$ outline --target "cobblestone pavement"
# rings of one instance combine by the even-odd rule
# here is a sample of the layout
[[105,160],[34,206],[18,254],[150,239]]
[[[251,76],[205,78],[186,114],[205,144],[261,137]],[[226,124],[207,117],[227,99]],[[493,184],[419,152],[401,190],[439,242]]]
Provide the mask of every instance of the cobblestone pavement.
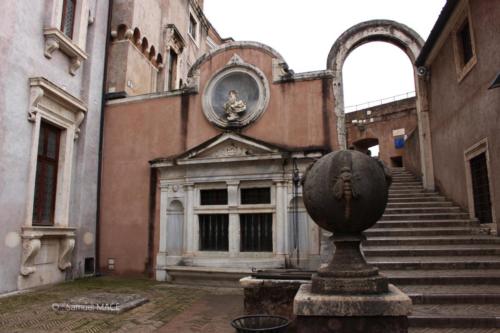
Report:
[[[104,277],[66,283],[41,289],[21,295],[0,298],[0,332],[19,333],[46,332],[105,333],[109,332],[120,333],[130,332],[135,333],[155,332],[160,333],[231,333],[235,332],[229,325],[230,320],[243,313],[243,298],[241,290],[234,289],[180,286],[170,285],[144,279],[124,279]],[[110,314],[71,312],[56,312],[51,308],[52,303],[63,302],[70,298],[97,292],[124,293],[139,294],[148,298],[150,302],[119,315]],[[500,329],[465,329],[411,328],[408,333],[499,333]],[[490,308],[473,305],[468,309],[478,315],[490,314]],[[432,306],[422,306],[417,312],[423,314],[436,311]],[[449,305],[446,312],[452,313],[454,305]]]
[[[193,287],[181,286],[174,286],[143,279],[123,279],[102,277],[65,283],[20,295],[0,298],[0,332],[16,333],[21,332],[74,332],[78,333],[131,332],[153,332],[160,328],[160,332],[173,332],[177,333],[198,332],[234,332],[230,329],[229,322],[232,317],[242,314],[242,291],[234,289]],[[56,312],[51,308],[52,303],[63,302],[72,297],[94,292],[129,293],[141,294],[149,299],[148,303],[121,314],[109,314],[74,312]],[[164,325],[172,321],[171,326]]]

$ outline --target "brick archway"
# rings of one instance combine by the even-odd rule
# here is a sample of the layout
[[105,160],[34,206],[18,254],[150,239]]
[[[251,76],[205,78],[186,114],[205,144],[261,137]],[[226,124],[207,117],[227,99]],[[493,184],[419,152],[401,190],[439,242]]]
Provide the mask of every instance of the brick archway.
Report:
[[[344,104],[343,81],[342,71],[345,60],[353,50],[362,45],[371,42],[380,41],[389,43],[394,45],[401,49],[410,59],[413,64],[416,60],[425,41],[414,30],[403,24],[394,21],[386,20],[373,20],[360,23],[346,30],[336,41],[333,45],[329,53],[327,61],[327,68],[333,71],[335,75],[333,86],[333,91],[335,102],[335,111],[337,118],[337,125],[339,145],[343,149],[347,148]],[[434,181],[432,161],[431,142],[429,130],[428,107],[425,75],[418,75],[418,69],[414,66],[414,72],[417,101],[417,110],[421,152],[422,177],[425,189],[434,189]]]

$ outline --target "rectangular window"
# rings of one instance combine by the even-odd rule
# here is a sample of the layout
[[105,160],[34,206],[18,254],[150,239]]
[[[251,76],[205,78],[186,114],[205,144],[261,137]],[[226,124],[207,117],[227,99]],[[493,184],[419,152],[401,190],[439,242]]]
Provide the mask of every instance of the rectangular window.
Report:
[[169,55],[169,61],[168,76],[169,74],[168,81],[168,85],[167,90],[170,91],[176,89],[175,85],[177,77],[176,78],[177,72],[177,53],[174,52],[176,51],[170,50]]
[[203,214],[199,216],[199,239],[200,237],[199,247],[200,251],[228,251],[228,234],[229,214]]
[[459,29],[458,34],[458,40],[460,45],[459,45],[461,50],[462,64],[464,66],[472,59],[473,55],[471,32],[469,24],[467,17],[462,27]]
[[198,24],[196,20],[192,14],[190,14],[189,30],[188,31],[191,37],[195,40],[197,39],[197,26]]
[[63,3],[63,8],[61,24],[61,31],[70,38],[74,37],[73,36],[74,23],[76,7],[76,0],[64,0]]
[[270,204],[271,202],[270,188],[244,188],[240,190],[241,194],[241,204]]
[[258,214],[240,214],[240,248],[241,252],[272,252],[273,248],[272,235],[272,213],[260,213]]
[[203,205],[227,205],[228,201],[228,196],[227,189],[212,189],[208,190],[200,190],[200,204]]
[[54,225],[55,202],[57,183],[57,174],[59,154],[60,129],[42,121],[40,128],[36,174],[34,203],[32,224],[35,225]]

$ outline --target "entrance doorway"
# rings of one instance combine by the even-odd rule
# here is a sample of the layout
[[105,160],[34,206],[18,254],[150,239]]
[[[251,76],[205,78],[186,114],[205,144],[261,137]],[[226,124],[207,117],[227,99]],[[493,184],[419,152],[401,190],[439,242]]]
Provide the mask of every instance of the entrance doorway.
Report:
[[493,223],[489,183],[486,154],[484,152],[469,160],[470,169],[475,216],[482,223]]

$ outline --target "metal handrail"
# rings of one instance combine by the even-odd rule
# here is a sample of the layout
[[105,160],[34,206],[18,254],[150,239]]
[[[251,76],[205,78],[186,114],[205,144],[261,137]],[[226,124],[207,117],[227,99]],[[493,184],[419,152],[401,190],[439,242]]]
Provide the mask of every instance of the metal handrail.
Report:
[[375,106],[377,106],[388,103],[416,96],[415,91],[411,91],[409,92],[377,100],[375,100],[345,107],[345,113],[353,112]]

